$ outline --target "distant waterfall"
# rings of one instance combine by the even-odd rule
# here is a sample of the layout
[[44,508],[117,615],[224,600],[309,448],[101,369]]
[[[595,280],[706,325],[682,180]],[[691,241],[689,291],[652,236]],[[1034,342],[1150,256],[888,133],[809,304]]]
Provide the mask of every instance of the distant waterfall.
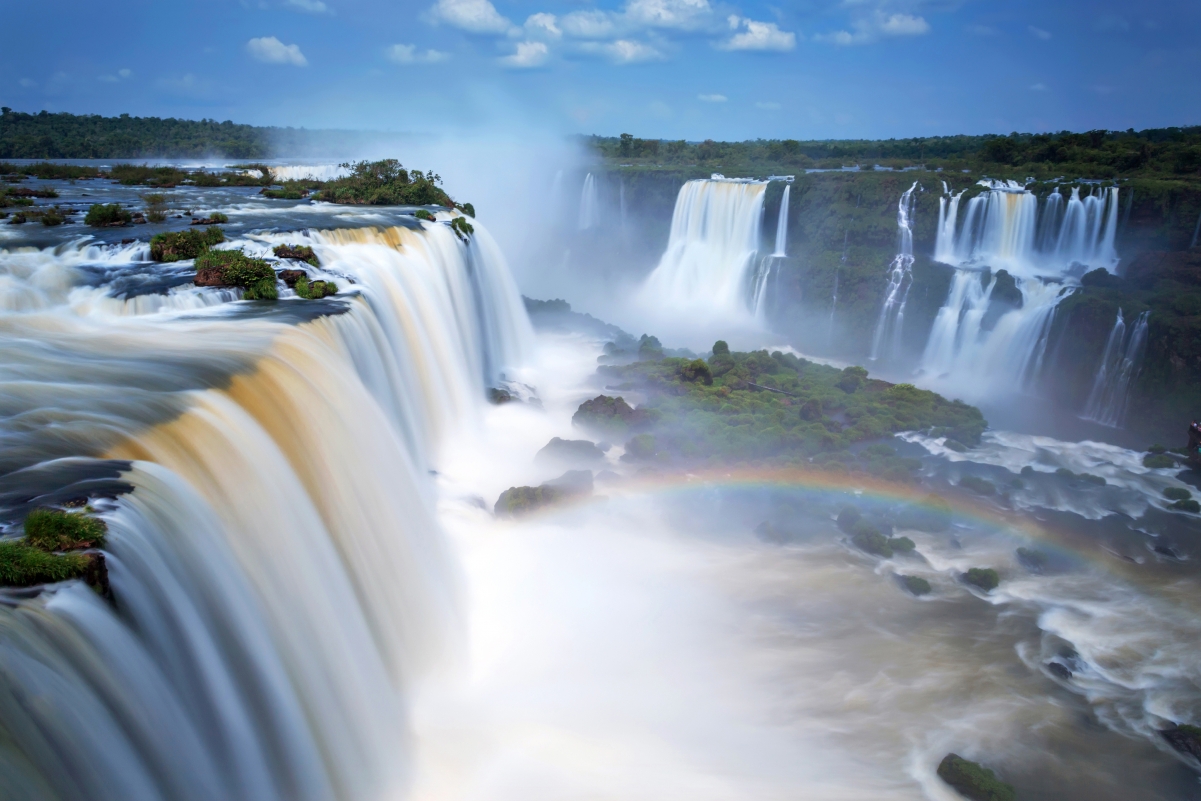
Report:
[[984,284],[985,274],[972,270],[960,269],[955,272],[947,300],[937,314],[920,365],[921,372],[934,384],[962,397],[975,399],[1029,390],[1042,365],[1054,310],[1060,299],[1071,290],[1058,284],[1033,279],[1015,278],[1023,299],[1021,308],[1009,311],[1002,315],[990,331],[982,327],[996,281],[995,275]]
[[786,257],[790,194],[791,184],[785,184],[776,229],[775,249],[772,256],[781,258]]
[[585,178],[582,189],[579,211],[579,219],[578,224],[579,230],[587,230],[598,227],[600,223],[600,214],[597,185],[596,180],[592,173],[588,173]]
[[1146,346],[1149,312],[1144,312],[1137,318],[1130,336],[1126,338],[1126,326],[1120,308],[1115,323],[1107,342],[1082,418],[1110,427],[1119,427],[1124,417],[1131,383],[1138,373]]
[[874,361],[882,356],[882,349],[887,346],[891,356],[896,356],[900,346],[905,306],[912,282],[913,248],[912,218],[913,212],[913,193],[919,184],[915,183],[903,193],[898,204],[897,222],[898,228],[898,240],[897,253],[889,267],[889,283],[874,334],[870,358]]
[[744,317],[755,312],[757,289],[764,280],[758,256],[766,182],[717,179],[685,182],[677,197],[668,246],[660,261],[643,286],[642,297],[647,304],[671,309],[700,311],[731,317]]
[[957,195],[946,191],[940,202],[940,215],[935,251],[935,260],[955,266],[988,266],[995,270],[1004,269],[1015,275],[1063,274],[1073,267],[1088,269],[1103,268],[1112,271],[1119,262],[1114,245],[1118,219],[1119,188],[1095,189],[1082,199],[1079,187],[1073,187],[1066,201],[1059,189],[1050,193],[1040,209],[1039,198],[1016,182],[980,181],[987,190],[970,199],[961,214],[962,191]]

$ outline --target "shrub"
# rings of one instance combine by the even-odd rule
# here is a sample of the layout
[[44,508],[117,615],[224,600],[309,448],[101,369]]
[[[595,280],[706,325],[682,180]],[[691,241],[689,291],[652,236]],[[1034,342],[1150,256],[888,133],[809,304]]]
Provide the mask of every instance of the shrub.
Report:
[[89,209],[85,218],[85,223],[90,226],[97,227],[122,226],[132,223],[132,214],[118,204],[93,204]]
[[[235,286],[244,289],[243,297],[247,299],[272,300],[278,297],[275,272],[265,260],[249,258],[239,250],[208,250],[196,258],[196,267],[198,275],[203,272],[215,277],[220,285]],[[213,285],[211,278],[206,284]]]
[[916,596],[924,595],[931,592],[931,586],[927,580],[919,577],[903,575],[899,577],[903,585],[907,591]]
[[868,376],[868,371],[861,367],[855,366],[851,366],[844,369],[836,385],[845,392],[852,393],[859,389]]
[[65,222],[65,217],[60,214],[57,209],[45,210],[39,219],[44,226],[57,226]]
[[432,222],[436,220],[435,215],[425,209],[418,209],[414,216],[418,219]]
[[942,761],[937,770],[939,777],[958,792],[972,801],[1015,801],[1015,792],[1012,786],[1000,781],[991,770],[950,752]]
[[1201,503],[1195,500],[1178,500],[1171,504],[1171,508],[1180,511],[1194,513],[1201,513]]
[[476,217],[476,213],[473,204],[469,203],[463,203],[458,205],[458,208],[464,212],[468,216],[474,218]]
[[649,434],[639,434],[630,439],[625,446],[625,452],[621,458],[627,460],[650,459],[654,457],[657,451],[655,437]]
[[7,541],[0,543],[0,585],[20,587],[62,581],[82,576],[87,570],[91,560],[86,556],[74,553],[62,554],[51,554],[23,542]]
[[713,347],[713,355],[716,356],[720,354],[730,354],[730,349],[726,341],[721,340],[717,340]]
[[277,285],[274,279],[258,281],[246,288],[243,293],[243,299],[248,300],[278,300],[278,290]]
[[216,244],[226,241],[221,229],[214,226],[203,230],[190,230],[175,232],[166,232],[155,235],[150,241],[150,252],[152,260],[162,262],[172,262],[196,258]]
[[423,206],[436,205],[451,208],[453,204],[448,195],[438,186],[442,179],[430,171],[423,175],[419,170],[406,170],[396,158],[371,162],[344,163],[339,166],[350,171],[347,176],[326,183],[319,196],[321,200],[339,204],[395,205]]
[[996,588],[999,584],[999,576],[995,569],[988,568],[971,568],[961,577],[965,582],[988,592]]
[[846,533],[852,533],[855,524],[859,522],[861,518],[861,513],[854,506],[846,506],[841,509],[836,519],[838,527]]
[[1191,492],[1187,489],[1180,487],[1168,487],[1163,490],[1163,494],[1167,499],[1175,501],[1191,499]]
[[889,540],[875,527],[865,521],[861,520],[852,527],[854,533],[851,540],[853,544],[868,553],[886,558],[892,557],[894,552]]
[[682,365],[680,373],[682,379],[689,382],[701,382],[707,385],[712,385],[713,381],[713,376],[708,364],[704,360],[696,359]]
[[1039,572],[1047,566],[1049,560],[1047,554],[1041,551],[1024,547],[1020,547],[1016,549],[1016,555],[1020,563],[1028,569],[1035,572]]
[[470,236],[474,233],[474,229],[464,216],[459,216],[452,219],[450,225],[451,229],[462,241],[466,242]]
[[317,299],[337,294],[337,288],[333,282],[323,281],[322,280],[310,282],[302,278],[296,281],[294,288],[299,297],[305,299]]
[[143,196],[143,200],[146,205],[146,216],[149,222],[156,223],[163,223],[167,218],[167,213],[168,205],[166,196],[159,193],[151,193]]
[[59,551],[74,550],[99,546],[103,544],[106,531],[106,527],[103,521],[86,515],[53,509],[39,508],[29,513],[24,522],[25,540],[29,545],[47,551]]

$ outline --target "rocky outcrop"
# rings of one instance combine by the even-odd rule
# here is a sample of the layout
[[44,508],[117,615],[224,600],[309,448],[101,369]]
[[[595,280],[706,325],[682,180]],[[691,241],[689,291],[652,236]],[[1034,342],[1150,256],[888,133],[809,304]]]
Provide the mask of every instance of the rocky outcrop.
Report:
[[647,416],[627,403],[623,397],[615,397],[600,395],[580,405],[572,419],[574,425],[604,433],[619,434],[638,427],[646,421]]
[[993,771],[950,752],[942,761],[937,770],[938,776],[945,782],[970,801],[1014,801],[1016,795],[1012,786],[999,780]]
[[539,464],[567,467],[592,466],[604,461],[604,451],[591,441],[587,440],[568,440],[555,437],[535,455],[535,462]]
[[591,495],[593,488],[593,477],[590,470],[573,470],[565,473],[558,478],[536,487],[525,486],[509,488],[500,495],[494,507],[494,513],[499,517],[518,517],[546,507],[562,501]]

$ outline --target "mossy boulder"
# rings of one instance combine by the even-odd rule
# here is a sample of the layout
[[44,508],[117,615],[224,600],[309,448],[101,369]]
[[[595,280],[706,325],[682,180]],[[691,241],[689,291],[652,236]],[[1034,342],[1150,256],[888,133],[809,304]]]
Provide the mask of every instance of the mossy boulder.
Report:
[[563,476],[536,487],[525,486],[509,488],[500,495],[494,507],[494,513],[499,517],[518,517],[567,499],[582,497],[591,494],[593,486],[592,473],[586,470],[567,471]]
[[1163,490],[1164,497],[1173,501],[1187,500],[1191,498],[1191,493],[1188,489],[1181,487],[1168,487]]
[[999,585],[999,576],[996,570],[989,568],[971,568],[966,573],[962,574],[961,579],[966,583],[974,586],[988,593]]
[[225,241],[224,233],[220,228],[213,226],[202,231],[192,230],[160,233],[151,238],[150,253],[152,260],[162,262],[172,262],[196,258],[213,246]]
[[633,408],[621,397],[615,397],[600,395],[580,405],[573,416],[572,421],[574,425],[602,432],[619,434],[637,427],[644,422],[646,416]]
[[953,753],[949,753],[938,766],[937,773],[940,778],[962,795],[972,801],[1014,801],[1016,797],[1012,786],[999,780],[993,771],[979,764],[963,758]]
[[681,366],[680,371],[681,378],[685,381],[692,382],[699,382],[709,386],[713,383],[713,376],[709,365],[704,360],[696,359],[685,363]]
[[106,530],[104,522],[81,513],[72,513],[55,509],[36,509],[29,514],[24,523],[24,536],[19,540],[0,541],[0,586],[26,587],[81,578],[107,595],[108,589],[107,573],[102,553],[77,553],[82,550],[102,546]]
[[920,596],[928,594],[932,591],[930,583],[925,579],[915,576],[901,575],[899,578],[904,588],[910,593],[915,596]]
[[285,244],[274,247],[273,252],[276,258],[294,260],[305,262],[315,267],[319,266],[319,261],[311,246],[303,246]]
[[1180,500],[1176,501],[1170,505],[1171,509],[1178,511],[1196,514],[1201,512],[1201,504],[1196,500],[1189,499],[1187,500]]
[[588,440],[568,440],[555,437],[535,455],[535,463],[561,465],[594,465],[604,461],[604,452],[595,444]]
[[1016,556],[1020,564],[1032,572],[1039,573],[1046,569],[1050,560],[1048,554],[1040,550],[1028,548],[1023,546],[1016,549]]
[[625,451],[621,457],[623,461],[646,461],[654,459],[658,452],[657,439],[651,434],[638,434],[625,443]]
[[1178,466],[1176,459],[1164,453],[1149,453],[1143,457],[1143,466],[1150,469],[1170,469]]
[[293,287],[298,297],[305,299],[318,299],[336,294],[338,290],[335,282],[322,280],[310,281],[306,278],[299,279],[294,282]]
[[466,242],[474,232],[474,227],[468,222],[466,216],[457,216],[452,219],[450,223],[450,227],[453,233],[461,240]]

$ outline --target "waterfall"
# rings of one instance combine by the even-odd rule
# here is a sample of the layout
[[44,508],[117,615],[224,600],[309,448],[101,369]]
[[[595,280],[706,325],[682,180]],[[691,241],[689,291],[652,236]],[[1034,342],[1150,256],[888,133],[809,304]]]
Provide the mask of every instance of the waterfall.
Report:
[[1072,289],[1036,279],[1015,278],[1022,300],[1022,307],[1004,313],[990,331],[982,326],[996,283],[995,275],[984,284],[985,273],[959,268],[953,276],[947,300],[937,314],[920,363],[920,371],[934,385],[963,398],[978,399],[1017,392],[1029,392],[1041,368],[1054,311],[1060,299]]
[[995,270],[1004,269],[1015,275],[1064,274],[1072,267],[1114,269],[1118,262],[1115,245],[1118,217],[1119,190],[1116,186],[1091,192],[1082,199],[1079,187],[1074,187],[1066,203],[1059,191],[1051,192],[1040,212],[1038,197],[1016,182],[980,181],[986,190],[969,200],[961,224],[959,220],[960,193],[955,196],[946,190],[940,202],[940,213],[935,252],[935,260],[954,266],[988,266]]
[[1123,421],[1131,383],[1138,374],[1146,344],[1149,312],[1144,312],[1138,316],[1128,339],[1126,335],[1126,327],[1121,309],[1119,308],[1114,326],[1107,341],[1082,418],[1110,427],[1119,427]]
[[911,269],[914,262],[912,225],[913,203],[913,193],[919,184],[915,183],[901,195],[897,212],[898,239],[897,253],[889,267],[889,280],[879,318],[874,333],[870,358],[874,361],[880,357],[883,344],[888,343],[889,355],[895,357],[899,354],[905,306],[912,281]]
[[649,306],[660,309],[666,304],[677,310],[701,311],[727,318],[744,318],[754,313],[758,292],[766,278],[766,271],[757,257],[766,183],[761,182],[714,179],[688,181],[680,190],[675,207],[668,245],[658,265],[642,287],[642,299]]
[[472,423],[487,384],[519,368],[532,333],[506,265],[483,226],[475,221],[475,235],[465,245],[444,224],[261,235],[232,243],[254,254],[282,241],[311,243],[340,293],[334,300],[235,304],[236,292],[178,287],[177,296],[214,295],[214,303],[130,305],[130,299],[100,302],[89,277],[98,261],[110,272],[174,274],[173,266],[138,263],[139,250],[80,245],[0,254],[0,422],[0,497],[34,504],[91,492],[87,471],[116,471],[130,491],[113,500],[93,500],[108,525],[107,560],[115,606],[75,581],[35,594],[7,594],[0,610],[0,785],[16,797],[102,799],[349,799],[394,796],[406,782],[405,688],[440,661],[458,627],[454,580],[435,521],[429,474],[444,433]]
[[781,258],[786,257],[789,207],[791,184],[786,183],[784,187],[779,214],[777,222],[775,244],[775,249],[772,256]]
[[595,178],[592,173],[588,173],[585,178],[582,189],[580,202],[578,228],[582,231],[598,227],[600,223],[600,216],[597,185]]

